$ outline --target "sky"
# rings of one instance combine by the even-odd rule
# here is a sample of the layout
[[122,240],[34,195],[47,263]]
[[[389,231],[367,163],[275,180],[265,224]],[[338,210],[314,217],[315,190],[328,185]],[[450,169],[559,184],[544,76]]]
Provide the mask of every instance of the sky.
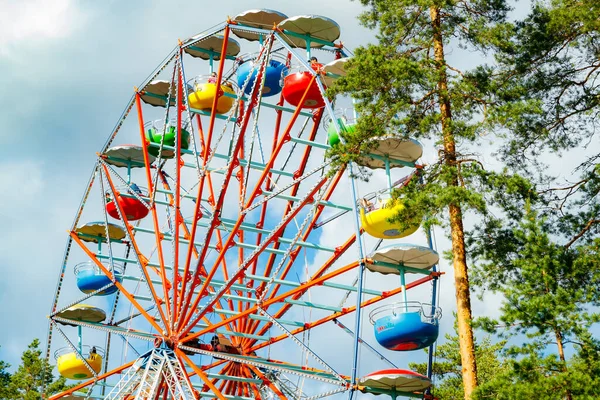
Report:
[[[275,8],[272,2],[261,0],[205,2],[173,1],[106,1],[102,2],[67,0],[0,0],[0,88],[0,116],[4,124],[0,137],[4,145],[0,149],[0,183],[3,193],[0,200],[0,267],[0,358],[17,365],[21,353],[34,337],[46,341],[47,319],[61,264],[67,236],[96,157],[133,91],[177,43],[177,39],[187,38],[249,8]],[[360,4],[344,0],[307,0],[302,2],[278,1],[276,8],[288,15],[315,14],[327,16],[337,21],[342,29],[342,42],[351,49],[375,39],[373,34],[358,25],[356,18],[360,11]],[[443,261],[441,267],[447,274],[442,280],[441,301],[444,306],[443,334],[451,330],[454,301],[451,269]],[[474,301],[475,314],[493,313],[495,303]],[[441,231],[437,235],[440,250],[448,249],[448,243]],[[425,150],[425,159],[434,160],[435,148]],[[324,243],[335,237],[335,231],[323,234]],[[375,174],[375,181],[383,182],[383,176]]]

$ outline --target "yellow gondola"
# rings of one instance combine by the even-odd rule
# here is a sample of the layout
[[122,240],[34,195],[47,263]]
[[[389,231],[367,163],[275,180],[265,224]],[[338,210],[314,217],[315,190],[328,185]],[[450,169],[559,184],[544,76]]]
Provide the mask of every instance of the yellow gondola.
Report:
[[361,224],[364,230],[371,236],[382,239],[392,239],[405,237],[412,234],[419,228],[418,224],[407,228],[402,226],[400,222],[390,222],[390,220],[397,216],[399,212],[404,209],[403,203],[399,200],[394,200],[390,199],[380,208],[372,211],[366,212],[362,206],[360,210]]
[[[216,83],[210,83],[206,82],[204,83],[198,83],[194,85],[194,92],[191,93],[188,98],[190,107],[196,109],[211,111],[216,93]],[[223,95],[217,100],[217,113],[222,114],[227,113],[231,108],[234,102],[234,98]],[[225,94],[235,94],[235,92],[229,83],[221,84],[221,88]]]
[[[58,372],[65,378],[77,380],[91,378],[93,374],[87,367],[82,359],[78,357],[76,353],[69,350],[69,348],[58,349],[56,353],[56,360]],[[96,374],[101,371],[103,358],[97,351],[91,351],[86,359],[87,362],[92,368]]]

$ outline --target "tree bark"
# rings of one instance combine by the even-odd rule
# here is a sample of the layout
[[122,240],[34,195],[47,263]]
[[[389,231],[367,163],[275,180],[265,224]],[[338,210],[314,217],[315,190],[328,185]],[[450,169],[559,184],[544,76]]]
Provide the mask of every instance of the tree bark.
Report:
[[[554,327],[554,331],[557,344],[558,354],[563,366],[563,371],[567,372],[566,360],[564,351],[563,338],[562,332],[556,327]],[[542,274],[544,281],[545,291],[548,295],[550,293],[550,289],[548,284],[546,271],[542,268]],[[572,395],[568,387],[567,387],[565,392],[566,396],[566,400],[572,400]]]
[[[564,350],[562,333],[557,329],[555,327],[555,335],[557,342],[558,351],[559,357],[563,365],[563,372],[567,372],[566,360]],[[567,387],[565,391],[566,399],[568,400],[572,400],[572,395],[568,387]]]
[[[461,207],[452,203],[449,207],[449,211],[455,281],[455,290],[457,305],[457,311],[459,342],[462,368],[462,374],[465,399],[470,400],[472,394],[477,385],[477,373],[473,335],[471,324],[472,317],[470,299],[470,294],[464,237],[464,231]],[[430,10],[433,32],[434,55],[439,75],[437,84],[439,93],[440,109],[442,127],[445,163],[452,168],[456,168],[456,147],[451,124],[452,120],[451,103],[448,95],[447,76],[445,61],[444,49],[439,8],[432,6]],[[455,172],[448,185],[459,186],[458,177]]]

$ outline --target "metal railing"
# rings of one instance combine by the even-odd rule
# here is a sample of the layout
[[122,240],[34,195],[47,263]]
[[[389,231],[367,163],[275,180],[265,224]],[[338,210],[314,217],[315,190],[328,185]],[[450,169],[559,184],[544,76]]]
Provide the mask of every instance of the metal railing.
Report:
[[[104,273],[100,269],[94,262],[90,261],[86,261],[78,264],[74,267],[74,274],[77,276],[80,272],[87,271],[93,271],[95,275],[100,275],[104,276]],[[113,264],[114,270],[114,275],[124,275],[124,267],[120,264]],[[111,269],[109,263],[103,263],[109,271]]]
[[[210,75],[199,75],[187,81],[186,85],[187,84],[189,89],[188,91],[190,94],[198,90],[198,86],[202,84],[216,84],[217,77]],[[231,80],[225,80],[221,82],[221,86],[228,87],[238,93],[239,89],[235,82]]]
[[[105,351],[103,348],[96,346],[83,345],[81,348],[81,355],[88,358],[93,354],[91,349],[94,349],[96,354],[100,355],[103,359],[105,356]],[[57,349],[54,353],[55,360],[62,356],[67,355],[74,352],[72,348],[67,346]]]
[[391,314],[395,316],[399,314],[408,313],[420,313],[422,321],[432,324],[437,324],[442,315],[442,311],[441,308],[433,306],[432,304],[415,301],[410,301],[406,302],[398,302],[381,306],[371,311],[369,315],[369,321],[373,324],[380,318]]
[[[164,119],[160,119],[146,122],[144,125],[144,130],[154,129],[157,133],[161,133],[166,132],[168,127],[177,127],[177,121],[174,117],[168,120],[165,128]],[[189,124],[189,120],[187,121],[182,121],[182,129],[188,130]]]

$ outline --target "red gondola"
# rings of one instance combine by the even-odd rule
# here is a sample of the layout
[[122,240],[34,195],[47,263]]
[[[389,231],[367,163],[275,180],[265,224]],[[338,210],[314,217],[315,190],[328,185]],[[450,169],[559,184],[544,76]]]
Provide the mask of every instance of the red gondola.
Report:
[[[284,78],[284,86],[282,92],[284,99],[289,103],[297,107],[312,109],[317,109],[325,106],[325,101],[316,81],[319,77],[317,76],[313,81],[313,74],[308,71],[298,71],[300,72],[291,73]],[[310,66],[317,71],[323,64],[314,64]],[[300,102],[308,87],[308,92],[302,104]]]

